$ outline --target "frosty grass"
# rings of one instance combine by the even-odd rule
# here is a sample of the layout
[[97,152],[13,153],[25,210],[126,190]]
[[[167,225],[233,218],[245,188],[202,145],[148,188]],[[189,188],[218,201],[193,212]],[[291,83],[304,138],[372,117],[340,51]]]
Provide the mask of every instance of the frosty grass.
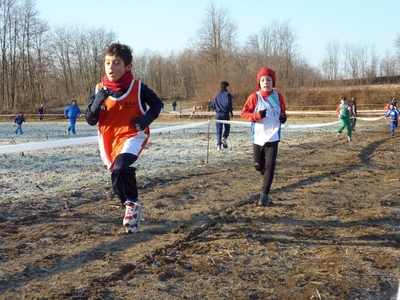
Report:
[[[32,151],[28,151],[21,153],[3,154],[0,163],[0,201],[9,198],[19,198],[57,192],[69,190],[73,191],[87,186],[101,184],[105,186],[110,186],[110,172],[102,166],[97,143],[83,145]],[[243,125],[231,124],[231,132],[228,141],[229,148],[217,151],[215,131],[215,124],[212,120],[208,125],[192,128],[174,130],[174,126],[193,123],[199,121],[186,119],[175,122],[165,122],[156,120],[151,126],[152,129],[168,127],[172,129],[166,132],[152,134],[146,147],[137,161],[133,166],[137,168],[137,175],[138,179],[156,174],[164,174],[190,168],[200,168],[205,165],[219,165],[239,158],[248,157],[250,167],[252,163],[252,147],[250,141],[250,124]],[[0,123],[0,146],[24,143],[53,141],[74,138],[65,134],[69,124],[66,120],[57,122],[28,122],[23,124],[23,135],[15,134],[16,127],[11,123]],[[280,148],[295,143],[313,134],[335,133],[336,127],[322,127],[313,129],[282,129],[282,140]],[[84,120],[79,120],[76,125],[77,137],[88,137],[97,135],[97,127],[88,125]]]

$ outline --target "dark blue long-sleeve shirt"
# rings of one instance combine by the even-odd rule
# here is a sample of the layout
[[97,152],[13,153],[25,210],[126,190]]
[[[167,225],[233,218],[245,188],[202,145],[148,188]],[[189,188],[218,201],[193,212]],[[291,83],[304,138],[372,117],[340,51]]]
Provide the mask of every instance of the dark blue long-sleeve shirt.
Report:
[[24,115],[18,115],[14,118],[14,122],[19,125],[21,125],[24,121],[25,123],[25,120]]
[[229,117],[229,114],[233,114],[232,98],[231,94],[226,90],[220,90],[220,91],[216,96],[212,104],[211,103],[211,107],[215,109],[216,113],[216,118],[223,117]]

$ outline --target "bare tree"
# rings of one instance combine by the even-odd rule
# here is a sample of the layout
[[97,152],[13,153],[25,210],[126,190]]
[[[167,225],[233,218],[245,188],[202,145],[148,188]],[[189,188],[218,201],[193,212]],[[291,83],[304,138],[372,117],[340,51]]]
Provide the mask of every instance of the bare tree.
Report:
[[9,109],[14,107],[15,101],[15,83],[12,79],[16,77],[16,67],[14,62],[16,61],[16,40],[12,38],[17,34],[16,21],[16,1],[12,0],[1,0],[0,5],[1,12],[0,16],[1,28],[0,40],[1,46],[1,71],[0,78],[2,83],[0,95],[1,107],[4,109]]
[[52,62],[53,66],[52,75],[52,83],[54,87],[63,98],[68,96],[73,97],[76,95],[72,94],[74,82],[73,83],[72,67],[71,62],[73,62],[74,48],[72,41],[72,39],[75,33],[75,30],[70,28],[67,24],[55,27],[52,31],[51,43],[50,47],[54,49],[52,53]]
[[229,11],[225,8],[217,8],[213,1],[206,10],[206,13],[201,27],[197,32],[197,38],[195,41],[195,47],[198,52],[200,57],[204,62],[212,65],[217,74],[223,68],[224,64],[229,63],[230,58],[232,58],[232,54],[237,36],[237,25],[229,17]]
[[[236,106],[240,105],[254,89],[256,74],[262,65],[273,68],[277,73],[280,88],[305,86],[315,86],[322,79],[321,72],[327,79],[375,77],[378,71],[383,75],[392,76],[399,73],[400,61],[400,33],[395,40],[396,55],[387,54],[380,61],[375,46],[347,44],[342,52],[339,41],[332,41],[326,45],[326,55],[319,69],[314,68],[300,56],[296,34],[291,27],[289,21],[273,20],[261,28],[259,32],[249,35],[243,47],[237,43],[237,24],[230,18],[228,9],[216,6],[214,1],[207,8],[191,48],[185,49],[178,53],[159,53],[148,51],[133,57],[133,70],[135,77],[150,85],[161,98],[188,99],[204,103],[218,92],[219,82],[223,80],[229,81]],[[39,19],[34,0],[0,0],[0,79],[2,83],[0,90],[0,109],[12,109],[36,106],[43,101],[54,106],[64,104],[72,98],[85,101],[96,83],[104,76],[103,51],[106,46],[117,40],[114,32],[98,28],[67,24],[51,28],[46,21]]]
[[339,73],[340,57],[340,43],[336,40],[332,40],[332,41],[328,43],[325,47],[326,53],[326,57],[323,59],[321,67],[325,76],[328,80],[337,80],[338,78]]
[[368,63],[368,49],[367,45],[361,43],[355,46],[357,56],[359,63],[361,78],[365,78],[367,77]]
[[394,43],[395,47],[395,50],[397,54],[398,58],[400,58],[400,33],[397,33],[397,35]]
[[88,29],[70,25],[63,25],[53,29],[52,42],[51,48],[53,49],[52,58],[53,65],[51,85],[56,89],[57,93],[51,96],[65,102],[66,99],[77,98],[86,101],[90,91],[94,88],[95,84],[101,80],[104,74],[103,57],[103,53],[105,48],[117,38],[114,32],[96,28]]
[[400,74],[400,33],[397,33],[397,36],[394,43],[395,47],[395,53],[397,54],[396,59],[396,70],[397,74]]
[[74,77],[79,80],[75,83],[75,88],[80,97],[83,98],[88,97],[90,91],[94,89],[95,84],[101,81],[104,74],[104,65],[103,56],[105,48],[116,40],[116,34],[112,31],[108,31],[101,28],[92,28],[84,29],[76,27],[76,35],[72,39],[74,51],[74,58],[75,62],[74,67]]
[[271,66],[269,67],[274,67],[272,61],[272,34],[270,26],[265,26],[260,29],[259,34],[253,34],[248,36],[245,43],[244,47],[244,51],[254,59],[254,63],[258,69],[262,65]]
[[18,77],[16,94],[18,98],[18,106],[28,107],[34,104],[36,104],[42,93],[40,82],[43,82],[39,75],[44,74],[42,66],[38,61],[43,46],[41,43],[44,37],[49,29],[46,22],[43,21],[38,18],[38,12],[35,7],[35,3],[31,0],[24,0],[22,4],[19,6],[18,31],[19,34],[17,38],[16,36],[19,65],[18,71],[19,75]]
[[186,50],[177,57],[177,65],[179,81],[178,83],[177,90],[178,94],[187,99],[189,98],[193,98],[196,96],[197,88],[196,90],[197,82],[197,74],[192,70],[197,70],[199,62],[195,55],[194,51],[190,50]]
[[298,53],[297,39],[297,35],[293,31],[290,26],[289,21],[284,21],[280,23],[276,21],[272,29],[272,55],[277,65],[277,70],[280,75],[280,78],[289,81],[291,80],[290,76],[292,69],[294,61]]
[[396,67],[396,58],[395,56],[391,54],[389,50],[388,49],[385,53],[385,55],[380,62],[379,70],[380,68],[379,76],[387,76],[389,77],[394,76],[397,74]]
[[358,49],[356,45],[350,45],[348,44],[345,46],[346,74],[348,73],[350,78],[359,78],[361,74],[361,71],[359,63],[358,55]]
[[375,77],[377,73],[378,59],[375,45],[369,46],[363,43],[357,44],[346,44],[345,49],[346,69],[345,71],[348,77],[353,79],[368,78]]
[[258,35],[253,34],[248,37],[245,43],[244,49],[248,55],[251,55],[254,62],[254,69],[258,69],[262,65],[266,65],[276,70],[277,76],[282,84],[286,85],[294,82],[292,77],[293,73],[293,66],[299,58],[297,39],[297,36],[292,29],[288,20],[280,22],[277,20],[272,20],[269,24],[262,27]]
[[367,78],[374,78],[377,76],[378,66],[378,57],[377,53],[376,46],[375,44],[372,44],[369,49],[369,64],[366,68],[366,72],[365,74]]
[[49,37],[50,29],[48,23],[45,21],[40,19],[36,19],[35,28],[36,33],[32,38],[31,45],[33,53],[35,60],[36,79],[34,85],[34,96],[32,100],[35,105],[37,106],[44,101],[48,101],[49,99],[46,94],[45,88],[46,84],[47,75],[50,69],[50,58],[49,49],[46,47],[49,43]]

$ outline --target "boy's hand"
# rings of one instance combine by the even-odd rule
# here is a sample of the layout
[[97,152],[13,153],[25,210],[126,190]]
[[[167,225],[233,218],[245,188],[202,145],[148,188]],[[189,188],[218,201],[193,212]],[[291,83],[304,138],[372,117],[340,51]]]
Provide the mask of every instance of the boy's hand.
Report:
[[137,130],[140,131],[144,131],[149,124],[147,119],[144,115],[143,117],[138,117],[133,120],[133,122],[135,125]]
[[92,104],[91,109],[93,112],[97,112],[101,107],[105,99],[107,99],[110,95],[111,94],[109,90],[106,88],[102,88],[101,90],[96,93],[95,99]]
[[262,118],[266,117],[266,113],[267,109],[263,109],[265,110],[260,110],[259,113],[260,117]]
[[285,115],[280,115],[279,119],[280,123],[284,124],[287,120],[287,116]]

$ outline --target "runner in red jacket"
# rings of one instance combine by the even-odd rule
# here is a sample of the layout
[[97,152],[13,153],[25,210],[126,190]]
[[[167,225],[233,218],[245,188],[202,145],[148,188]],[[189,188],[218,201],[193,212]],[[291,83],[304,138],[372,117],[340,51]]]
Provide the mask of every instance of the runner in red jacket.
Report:
[[268,206],[274,204],[269,196],[274,174],[278,149],[278,144],[281,138],[281,124],[285,123],[287,118],[286,113],[286,108],[285,103],[281,94],[273,90],[276,83],[276,77],[275,72],[271,69],[263,66],[257,74],[257,92],[251,94],[248,98],[241,112],[241,117],[246,120],[251,121],[251,141],[253,145],[254,168],[263,175],[263,181],[262,192],[257,205]]

